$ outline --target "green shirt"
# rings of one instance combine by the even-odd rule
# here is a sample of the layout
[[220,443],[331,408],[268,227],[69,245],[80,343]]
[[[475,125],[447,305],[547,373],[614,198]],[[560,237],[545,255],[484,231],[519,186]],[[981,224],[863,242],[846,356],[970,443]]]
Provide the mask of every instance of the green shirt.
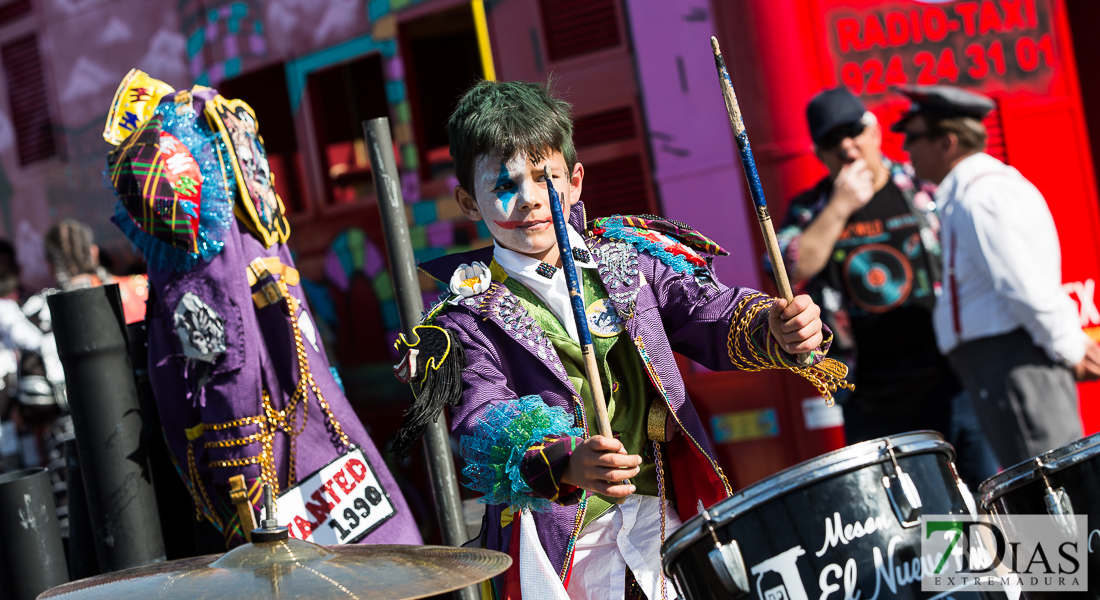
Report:
[[[640,455],[643,459],[639,474],[630,480],[636,487],[636,494],[658,496],[656,465],[648,448],[647,423],[649,404],[657,395],[648,378],[644,366],[625,329],[612,337],[592,336],[612,429],[630,454]],[[585,372],[581,346],[569,336],[563,325],[535,294],[514,278],[508,278],[503,282],[516,296],[550,339],[566,371],[568,377],[583,398],[589,434],[599,433],[598,421],[591,390]],[[580,269],[583,281],[585,304],[587,308],[599,300],[606,300],[607,295],[595,269]],[[584,526],[610,508],[613,501],[601,494],[589,496]]]

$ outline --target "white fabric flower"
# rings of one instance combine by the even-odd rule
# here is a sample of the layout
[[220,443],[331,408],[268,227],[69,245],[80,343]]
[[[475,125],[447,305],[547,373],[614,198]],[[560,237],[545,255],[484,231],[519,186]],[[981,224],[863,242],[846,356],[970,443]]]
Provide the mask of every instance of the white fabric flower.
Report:
[[457,268],[450,281],[450,292],[467,298],[484,293],[489,288],[491,281],[491,273],[489,267],[480,261],[476,261],[471,265],[463,263]]

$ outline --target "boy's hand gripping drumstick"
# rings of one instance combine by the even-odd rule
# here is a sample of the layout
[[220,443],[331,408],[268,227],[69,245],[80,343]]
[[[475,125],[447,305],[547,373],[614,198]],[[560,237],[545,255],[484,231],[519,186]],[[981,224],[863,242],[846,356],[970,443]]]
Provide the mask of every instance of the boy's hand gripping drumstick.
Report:
[[[553,186],[549,167],[544,167],[544,174],[546,182],[556,238],[570,297],[570,304],[580,340],[586,375],[590,386],[597,415],[599,435],[614,439],[609,419],[596,357],[584,305],[582,288],[572,252],[560,197]],[[620,504],[626,499],[619,497],[614,500]],[[622,480],[620,484],[629,484],[629,480]]]
[[[793,301],[793,293],[787,275],[774,230],[747,134],[729,74],[722,56],[717,39],[711,36],[711,44],[723,94],[729,117],[739,150],[750,193],[754,202],[759,222],[780,293],[789,306]],[[808,353],[799,353],[798,358],[801,367],[812,367],[812,356]]]

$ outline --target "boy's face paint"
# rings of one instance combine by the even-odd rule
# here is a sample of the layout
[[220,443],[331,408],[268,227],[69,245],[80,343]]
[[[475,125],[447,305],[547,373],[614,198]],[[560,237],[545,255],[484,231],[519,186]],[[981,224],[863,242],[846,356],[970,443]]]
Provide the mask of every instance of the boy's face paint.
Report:
[[476,188],[474,192],[479,211],[494,239],[504,247],[539,260],[557,261],[556,242],[543,168],[549,166],[555,188],[563,200],[563,213],[568,220],[571,197],[570,176],[564,158],[559,151],[544,157],[536,164],[525,151],[505,160],[498,155],[482,155],[475,164],[474,179]]

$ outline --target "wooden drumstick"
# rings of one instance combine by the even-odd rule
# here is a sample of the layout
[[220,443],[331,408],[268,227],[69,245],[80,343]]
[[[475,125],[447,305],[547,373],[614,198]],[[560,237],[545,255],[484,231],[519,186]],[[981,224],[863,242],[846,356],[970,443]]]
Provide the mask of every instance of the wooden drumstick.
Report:
[[[794,298],[771,219],[745,127],[729,74],[722,56],[717,39],[711,36],[711,44],[722,91],[730,121],[736,140],[751,196],[753,200],[769,257],[771,261],[777,285],[782,296],[789,305]],[[811,353],[799,353],[797,357],[800,367],[811,367],[813,361]]]
[[[563,269],[570,297],[570,304],[575,321],[584,361],[586,374],[590,387],[597,416],[598,429],[601,436],[614,438],[610,423],[595,351],[582,297],[582,287],[571,249],[568,233],[568,225],[565,220],[560,197],[552,183],[549,167],[545,167],[545,176],[554,227]],[[623,498],[617,498],[616,503],[622,503]],[[621,484],[629,484],[629,480],[623,480]]]

